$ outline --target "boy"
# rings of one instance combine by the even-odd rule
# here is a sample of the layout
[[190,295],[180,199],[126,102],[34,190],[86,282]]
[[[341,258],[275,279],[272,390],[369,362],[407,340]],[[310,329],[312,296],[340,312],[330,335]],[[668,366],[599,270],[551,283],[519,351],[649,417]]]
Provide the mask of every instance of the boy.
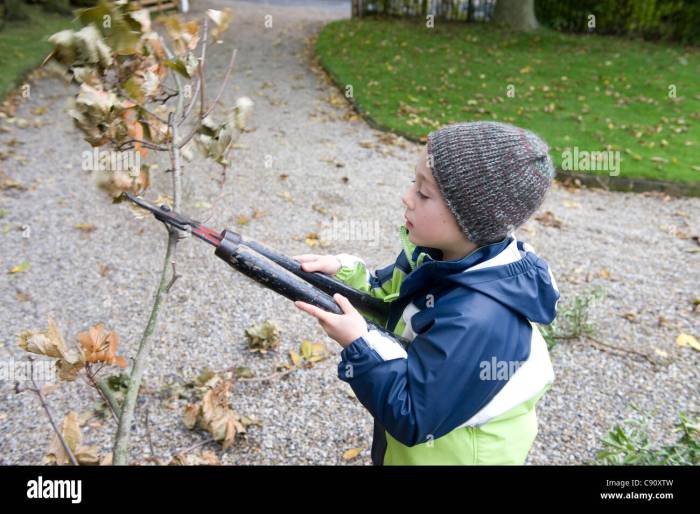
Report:
[[434,464],[523,464],[537,434],[536,404],[555,379],[546,344],[534,323],[550,324],[555,317],[559,292],[547,264],[535,254],[533,248],[516,240],[511,233],[531,216],[541,204],[555,174],[547,145],[532,132],[506,124],[493,122],[456,123],[430,133],[416,168],[416,180],[402,198],[406,219],[399,232],[404,246],[395,263],[370,274],[362,260],[349,254],[295,256],[305,271],[321,271],[391,304],[388,319],[376,321],[411,341],[407,349],[367,327],[363,316],[341,295],[334,296],[345,314],[336,315],[300,301],[294,305],[316,317],[328,335],[344,347],[338,369],[339,378],[349,383],[361,403],[374,417],[373,463],[379,465]]

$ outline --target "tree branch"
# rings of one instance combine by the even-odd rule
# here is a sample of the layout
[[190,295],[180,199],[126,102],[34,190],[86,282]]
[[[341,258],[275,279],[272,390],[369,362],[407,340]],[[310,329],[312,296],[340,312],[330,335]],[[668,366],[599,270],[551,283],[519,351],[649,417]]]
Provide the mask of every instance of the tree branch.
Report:
[[201,97],[203,103],[204,93],[204,75],[203,71],[206,57],[207,42],[208,34],[208,19],[205,17],[203,30],[202,49],[199,61],[198,71],[200,71],[199,75],[199,79],[195,90],[186,109],[178,123],[178,127],[187,119],[193,106],[195,105],[197,97],[200,92],[200,86],[202,90]]
[[94,374],[92,374],[89,363],[86,363],[86,377],[90,385],[96,389],[98,393],[111,411],[114,420],[118,423],[118,416],[116,410],[114,406],[104,392],[96,380]]
[[[168,226],[168,237],[166,250],[160,278],[150,316],[140,342],[130,375],[129,385],[123,405],[113,451],[113,464],[118,465],[124,465],[128,464],[129,437],[134,417],[134,412],[144,370],[153,345],[153,334],[157,325],[159,312],[164,298],[167,293],[168,276],[168,268],[175,259],[177,243],[180,237],[178,230]],[[181,197],[181,171],[179,150],[176,143],[177,127],[174,122],[177,112],[169,114],[168,122],[172,137],[168,150],[171,158],[173,172],[172,176],[173,184],[173,209],[179,212]]]
[[[73,465],[77,466],[79,465],[77,460],[62,434],[58,428],[51,413],[51,411],[43,395],[34,378],[33,358],[29,358],[30,364],[30,379],[34,387],[25,389],[36,394],[39,399],[53,429],[69,459]],[[18,393],[22,391],[17,382],[14,389]]]
[[227,69],[226,74],[216,98],[213,103],[209,108],[200,118],[199,122],[195,125],[191,131],[178,146],[181,150],[192,138],[197,132],[200,126],[202,120],[208,116],[217,104],[224,91],[235,63],[235,58],[237,53],[237,49],[234,49]]

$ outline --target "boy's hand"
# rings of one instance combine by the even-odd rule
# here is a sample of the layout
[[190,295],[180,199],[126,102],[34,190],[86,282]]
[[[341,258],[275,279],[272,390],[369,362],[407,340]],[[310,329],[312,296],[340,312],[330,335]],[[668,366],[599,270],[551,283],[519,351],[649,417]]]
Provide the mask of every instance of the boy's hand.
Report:
[[303,254],[303,255],[294,256],[291,258],[300,261],[303,271],[310,272],[318,271],[330,275],[336,274],[342,266],[338,258],[332,255]]
[[342,315],[329,312],[307,303],[300,301],[295,301],[294,304],[300,309],[316,317],[324,330],[331,338],[335,340],[344,348],[350,345],[355,339],[368,333],[367,324],[365,320],[362,316],[352,305],[347,298],[337,292],[333,297],[344,312]]

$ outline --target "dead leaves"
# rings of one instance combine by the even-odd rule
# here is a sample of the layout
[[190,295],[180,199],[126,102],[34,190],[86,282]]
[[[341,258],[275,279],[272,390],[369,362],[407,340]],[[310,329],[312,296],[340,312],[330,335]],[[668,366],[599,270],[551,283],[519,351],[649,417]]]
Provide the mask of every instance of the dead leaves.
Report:
[[245,330],[245,334],[248,340],[249,349],[254,352],[266,353],[270,351],[276,350],[280,342],[280,334],[278,326],[272,320],[266,320],[265,322],[259,325],[255,325]]
[[700,352],[700,343],[694,336],[684,333],[679,334],[676,339],[676,344],[680,347],[689,347],[695,350]]
[[[64,418],[60,431],[61,435],[63,439],[78,463],[81,465],[111,465],[111,453],[103,456],[99,455],[99,450],[94,446],[86,446],[81,444],[82,436],[79,424],[78,416],[76,412],[72,411]],[[54,432],[46,455],[43,460],[43,464],[58,465],[66,465],[71,464],[70,458],[63,445],[58,435]]]
[[88,330],[79,334],[78,339],[80,344],[79,348],[68,348],[58,328],[53,319],[49,317],[47,329],[42,331],[31,330],[21,333],[19,337],[19,347],[28,352],[57,359],[57,367],[60,380],[71,381],[76,379],[77,375],[86,363],[101,362],[108,365],[114,364],[124,368],[127,362],[121,357],[116,355],[119,340],[115,331],[105,333],[103,324],[99,323]]
[[101,90],[86,83],[82,83],[78,94],[73,102],[73,107],[68,111],[78,129],[82,131],[86,140],[94,147],[98,147],[113,141],[123,141],[128,135],[128,127],[122,115],[125,109],[132,107],[131,103],[124,99],[120,99],[114,92]]
[[221,462],[215,452],[209,450],[205,450],[198,454],[182,453],[174,456],[168,464],[173,466],[180,465],[186,466],[205,465],[210,465],[212,466],[221,465]]
[[546,211],[540,215],[534,218],[542,224],[542,225],[559,229],[563,228],[563,223],[561,219],[560,219],[550,211]]
[[630,322],[635,323],[637,322],[637,314],[634,312],[628,312],[621,315],[621,317],[622,317]]
[[199,25],[196,20],[185,22],[177,15],[172,15],[159,18],[158,22],[163,24],[172,43],[173,49],[176,55],[183,55],[188,52],[196,49],[200,39],[199,29]]
[[216,40],[226,31],[233,17],[231,10],[227,8],[222,10],[207,9],[207,15],[214,23],[214,27],[211,32],[213,40]]
[[221,442],[224,449],[230,447],[233,443],[237,434],[245,434],[247,426],[258,423],[254,420],[237,414],[229,405],[232,382],[228,379],[224,378],[219,375],[213,374],[207,382],[209,388],[199,403],[187,404],[183,413],[183,421],[186,427],[191,430],[198,427],[210,432],[214,440]]
[[88,223],[82,223],[78,224],[75,224],[74,227],[84,233],[89,233],[93,232],[96,228],[96,226],[92,224]]
[[316,363],[326,359],[331,355],[324,343],[314,343],[308,340],[303,340],[299,347],[299,351],[290,350],[289,354],[291,363],[284,363],[279,366],[279,368],[285,368],[289,370],[296,368],[311,368]]
[[193,141],[204,157],[211,158],[216,162],[223,165],[228,165],[227,154],[234,145],[240,134],[248,129],[248,125],[255,103],[248,97],[239,97],[234,106],[228,113],[224,119],[216,122],[212,116],[208,116],[203,120],[197,136]]
[[9,177],[4,171],[0,170],[0,191],[3,191],[11,189],[15,189],[21,191],[27,190],[27,187],[20,182]]
[[59,376],[62,380],[69,381],[75,380],[77,374],[84,366],[83,358],[79,351],[67,347],[63,338],[53,319],[49,317],[47,330],[43,331],[26,331],[20,334],[19,346],[25,351],[57,359],[57,367],[59,372]]
[[122,368],[126,368],[127,364],[124,358],[116,355],[119,342],[118,334],[115,331],[105,332],[103,322],[98,324],[79,334],[78,337],[82,350],[84,360],[91,363],[96,362],[102,362],[109,365],[116,365]]
[[354,459],[358,457],[364,449],[365,448],[359,447],[355,447],[357,448],[352,448],[345,451],[342,455],[342,459],[345,461],[349,461]]
[[114,199],[119,198],[123,192],[130,192],[137,195],[141,194],[150,186],[150,175],[149,168],[143,165],[138,173],[123,171],[99,171],[95,172],[96,180],[96,186],[107,193]]

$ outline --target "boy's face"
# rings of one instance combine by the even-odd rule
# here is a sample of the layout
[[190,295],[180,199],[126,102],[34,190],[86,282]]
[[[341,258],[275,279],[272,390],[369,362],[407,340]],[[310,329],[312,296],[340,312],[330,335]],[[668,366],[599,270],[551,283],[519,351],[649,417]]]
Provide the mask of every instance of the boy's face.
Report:
[[416,177],[410,188],[402,195],[402,202],[406,208],[405,217],[410,241],[418,246],[424,246],[443,250],[443,260],[449,260],[467,255],[476,246],[467,239],[445,202],[435,181],[428,163],[427,145],[421,149],[416,169]]

